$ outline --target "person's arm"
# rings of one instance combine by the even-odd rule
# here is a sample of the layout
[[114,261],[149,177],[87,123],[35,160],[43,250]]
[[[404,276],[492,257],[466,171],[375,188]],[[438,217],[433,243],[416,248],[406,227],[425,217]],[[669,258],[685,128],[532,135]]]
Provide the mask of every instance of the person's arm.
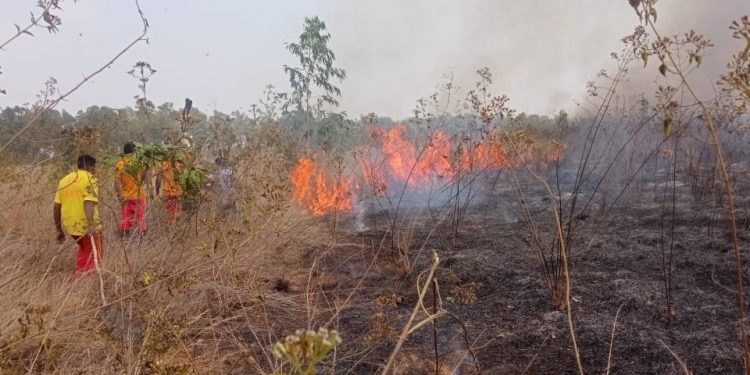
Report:
[[64,242],[65,238],[65,234],[62,228],[61,217],[61,207],[62,207],[60,203],[54,203],[53,214],[54,221],[57,232],[57,241],[60,243]]
[[86,217],[87,223],[87,235],[93,235],[96,231],[96,223],[94,219],[94,208],[98,203],[94,201],[86,200],[84,203],[84,209]]

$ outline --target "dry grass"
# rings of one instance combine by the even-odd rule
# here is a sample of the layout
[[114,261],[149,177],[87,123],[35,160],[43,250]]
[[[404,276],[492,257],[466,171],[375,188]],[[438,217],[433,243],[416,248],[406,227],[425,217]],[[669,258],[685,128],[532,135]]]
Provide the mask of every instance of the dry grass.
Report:
[[[315,287],[322,276],[311,272],[302,259],[303,247],[329,248],[331,232],[325,223],[314,222],[304,213],[287,203],[288,192],[280,181],[286,176],[283,162],[255,162],[259,169],[238,170],[237,184],[245,199],[238,203],[239,210],[221,218],[216,217],[216,205],[209,197],[195,213],[186,213],[179,224],[171,229],[164,224],[164,208],[161,202],[152,201],[147,213],[151,227],[146,238],[120,239],[116,233],[120,215],[115,208],[110,177],[105,170],[99,171],[102,198],[100,208],[104,222],[105,256],[101,264],[105,295],[109,304],[102,307],[97,276],[91,276],[74,282],[73,275],[76,246],[69,238],[62,246],[55,242],[52,218],[53,169],[39,170],[0,183],[0,192],[9,206],[0,211],[0,253],[4,260],[0,268],[0,359],[1,373],[267,373],[280,370],[280,363],[271,355],[270,348],[281,337],[299,328],[324,324],[331,311]],[[247,157],[273,158],[271,152]],[[270,182],[261,186],[257,181]]]

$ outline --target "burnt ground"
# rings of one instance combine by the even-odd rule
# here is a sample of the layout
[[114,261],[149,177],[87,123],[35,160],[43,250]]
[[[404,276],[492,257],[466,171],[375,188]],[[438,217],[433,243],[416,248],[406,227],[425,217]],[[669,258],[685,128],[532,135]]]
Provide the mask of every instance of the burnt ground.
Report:
[[[353,231],[340,234],[341,246],[323,261],[323,271],[338,276],[339,284],[327,288],[353,287],[364,276],[363,284],[336,324],[345,340],[340,352],[357,354],[336,359],[341,373],[372,373],[381,368],[416,301],[416,275],[428,268],[432,250],[442,258],[438,274],[443,306],[465,323],[479,363],[467,356],[460,325],[447,318],[438,322],[438,346],[444,373],[474,373],[476,364],[487,374],[523,373],[540,374],[577,373],[565,312],[557,309],[551,300],[534,253],[530,249],[526,228],[512,211],[517,204],[511,189],[497,189],[466,212],[454,246],[450,227],[444,223],[435,227],[429,213],[411,211],[403,216],[411,218],[398,229],[413,234],[409,249],[414,271],[406,273],[391,248],[389,233],[372,229],[374,221],[386,222],[385,212],[367,217],[368,231],[359,234]],[[571,248],[572,287],[574,322],[584,368],[591,373],[604,373],[607,367],[613,323],[620,308],[611,353],[611,374],[683,374],[677,356],[696,374],[741,373],[741,344],[737,323],[735,263],[729,240],[729,226],[722,208],[715,203],[697,204],[686,188],[677,187],[672,258],[672,319],[667,321],[662,245],[662,228],[668,260],[671,207],[662,227],[663,201],[647,191],[605,214],[595,205],[578,220],[576,235]],[[429,324],[410,337],[397,360],[400,373],[433,373],[433,331]],[[542,228],[551,228],[543,191],[531,193],[528,205]],[[748,237],[745,211],[739,210],[741,246],[746,250]],[[427,297],[426,306],[431,309],[432,299]],[[386,243],[379,253],[377,243]],[[740,199],[739,208],[748,206]]]

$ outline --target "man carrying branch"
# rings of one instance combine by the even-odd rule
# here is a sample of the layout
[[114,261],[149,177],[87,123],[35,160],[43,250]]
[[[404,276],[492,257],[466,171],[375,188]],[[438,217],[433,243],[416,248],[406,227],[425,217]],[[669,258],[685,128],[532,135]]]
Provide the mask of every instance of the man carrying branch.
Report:
[[120,199],[122,217],[120,227],[121,235],[125,237],[129,236],[136,222],[138,227],[143,234],[147,232],[147,227],[144,215],[146,207],[146,193],[144,183],[144,171],[129,171],[132,164],[130,156],[135,150],[136,146],[133,142],[129,142],[124,145],[123,152],[124,156],[116,165],[115,189]]
[[159,173],[157,181],[157,189],[166,203],[167,209],[167,223],[171,225],[175,224],[182,211],[182,202],[183,190],[179,182],[178,175],[184,172],[184,164],[178,160],[163,160],[159,166]]
[[67,175],[60,180],[55,196],[53,215],[57,233],[57,239],[59,243],[63,243],[65,239],[65,233],[62,228],[75,240],[79,248],[76,259],[76,269],[75,274],[76,280],[86,273],[95,269],[103,254],[103,247],[101,231],[102,227],[98,210],[98,184],[96,179],[93,175],[95,169],[96,159],[89,155],[80,155],[77,161],[77,170]]

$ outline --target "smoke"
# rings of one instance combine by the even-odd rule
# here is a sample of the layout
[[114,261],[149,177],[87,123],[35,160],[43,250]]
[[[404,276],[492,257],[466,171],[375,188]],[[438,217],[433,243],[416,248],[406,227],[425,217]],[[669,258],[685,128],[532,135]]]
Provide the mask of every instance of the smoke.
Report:
[[[288,82],[281,65],[296,63],[283,44],[294,40],[300,33],[304,16],[320,15],[332,35],[331,46],[337,56],[336,65],[346,69],[349,77],[340,84],[343,94],[340,108],[354,117],[372,112],[399,120],[410,115],[417,98],[431,95],[446,73],[453,73],[455,84],[466,89],[474,85],[477,69],[486,66],[494,73],[494,92],[510,96],[512,108],[528,113],[551,114],[560,109],[575,109],[574,101],[584,96],[586,83],[602,68],[613,69],[609,53],[622,50],[621,38],[632,32],[638,20],[627,0],[525,1],[469,0],[384,0],[372,2],[357,0],[277,2],[212,2],[165,0],[156,5],[143,4],[151,25],[148,44],[138,45],[131,54],[112,66],[111,71],[96,78],[59,106],[72,112],[95,104],[115,107],[131,105],[136,83],[124,73],[138,60],[149,61],[159,72],[149,84],[149,99],[158,103],[191,96],[200,108],[213,107],[228,113],[238,109],[243,110],[260,97],[266,84],[274,83],[279,91],[288,91]],[[104,7],[91,2],[70,3],[64,8],[63,25],[57,34],[42,33],[15,41],[4,54],[0,87],[9,92],[0,99],[3,105],[33,103],[40,88],[49,75],[57,78],[62,89],[72,87],[84,73],[93,70],[141,29],[131,2],[113,2]],[[747,0],[659,0],[659,25],[667,35],[693,29],[710,37],[717,45],[704,59],[704,65],[694,76],[708,93],[738,42],[730,37],[728,23],[750,12]],[[655,64],[644,71],[636,63],[631,70],[635,75],[626,92],[652,92],[657,73]],[[2,25],[23,24],[32,5],[9,1],[0,17]],[[49,63],[33,64],[38,58],[54,57]],[[90,58],[80,60],[82,52]]]
[[[750,6],[744,1],[727,0],[716,3],[693,1],[686,1],[664,0],[657,4],[659,8],[659,19],[657,26],[662,36],[672,37],[692,31],[703,35],[713,42],[714,46],[708,49],[703,57],[703,63],[699,68],[691,72],[688,78],[690,83],[704,100],[712,98],[717,93],[717,84],[721,75],[726,72],[726,65],[732,55],[744,46],[744,42],[732,38],[729,28],[731,22],[750,12]],[[654,59],[644,67],[639,59],[631,66],[629,81],[620,88],[619,93],[626,97],[641,94],[645,94],[647,98],[652,96],[656,89],[656,85],[665,81],[658,70],[659,62]],[[672,86],[676,86],[678,82],[672,82]],[[653,36],[651,30],[646,31]]]
[[[417,98],[431,94],[446,73],[453,73],[455,84],[469,89],[476,79],[475,70],[486,65],[494,74],[495,92],[509,95],[513,108],[530,113],[551,114],[560,109],[574,109],[574,100],[584,96],[586,83],[602,68],[611,69],[615,66],[609,55],[622,49],[621,38],[632,32],[639,19],[626,0],[605,1],[589,0],[559,2],[539,0],[506,2],[479,0],[458,2],[449,0],[413,1],[384,0],[376,2],[349,1],[323,4],[322,16],[333,36],[333,47],[337,54],[339,65],[347,69],[349,77],[342,85],[344,93],[342,104],[351,113],[375,113],[397,117],[408,116]],[[750,11],[745,0],[724,0],[716,3],[699,0],[661,0],[657,5],[659,16],[658,26],[668,35],[693,29],[713,40],[716,45],[704,59],[704,65],[694,76],[702,91],[710,91],[738,43],[728,32],[729,22]],[[632,81],[627,90],[633,93],[652,92],[658,64],[643,70],[636,64],[631,69]]]

